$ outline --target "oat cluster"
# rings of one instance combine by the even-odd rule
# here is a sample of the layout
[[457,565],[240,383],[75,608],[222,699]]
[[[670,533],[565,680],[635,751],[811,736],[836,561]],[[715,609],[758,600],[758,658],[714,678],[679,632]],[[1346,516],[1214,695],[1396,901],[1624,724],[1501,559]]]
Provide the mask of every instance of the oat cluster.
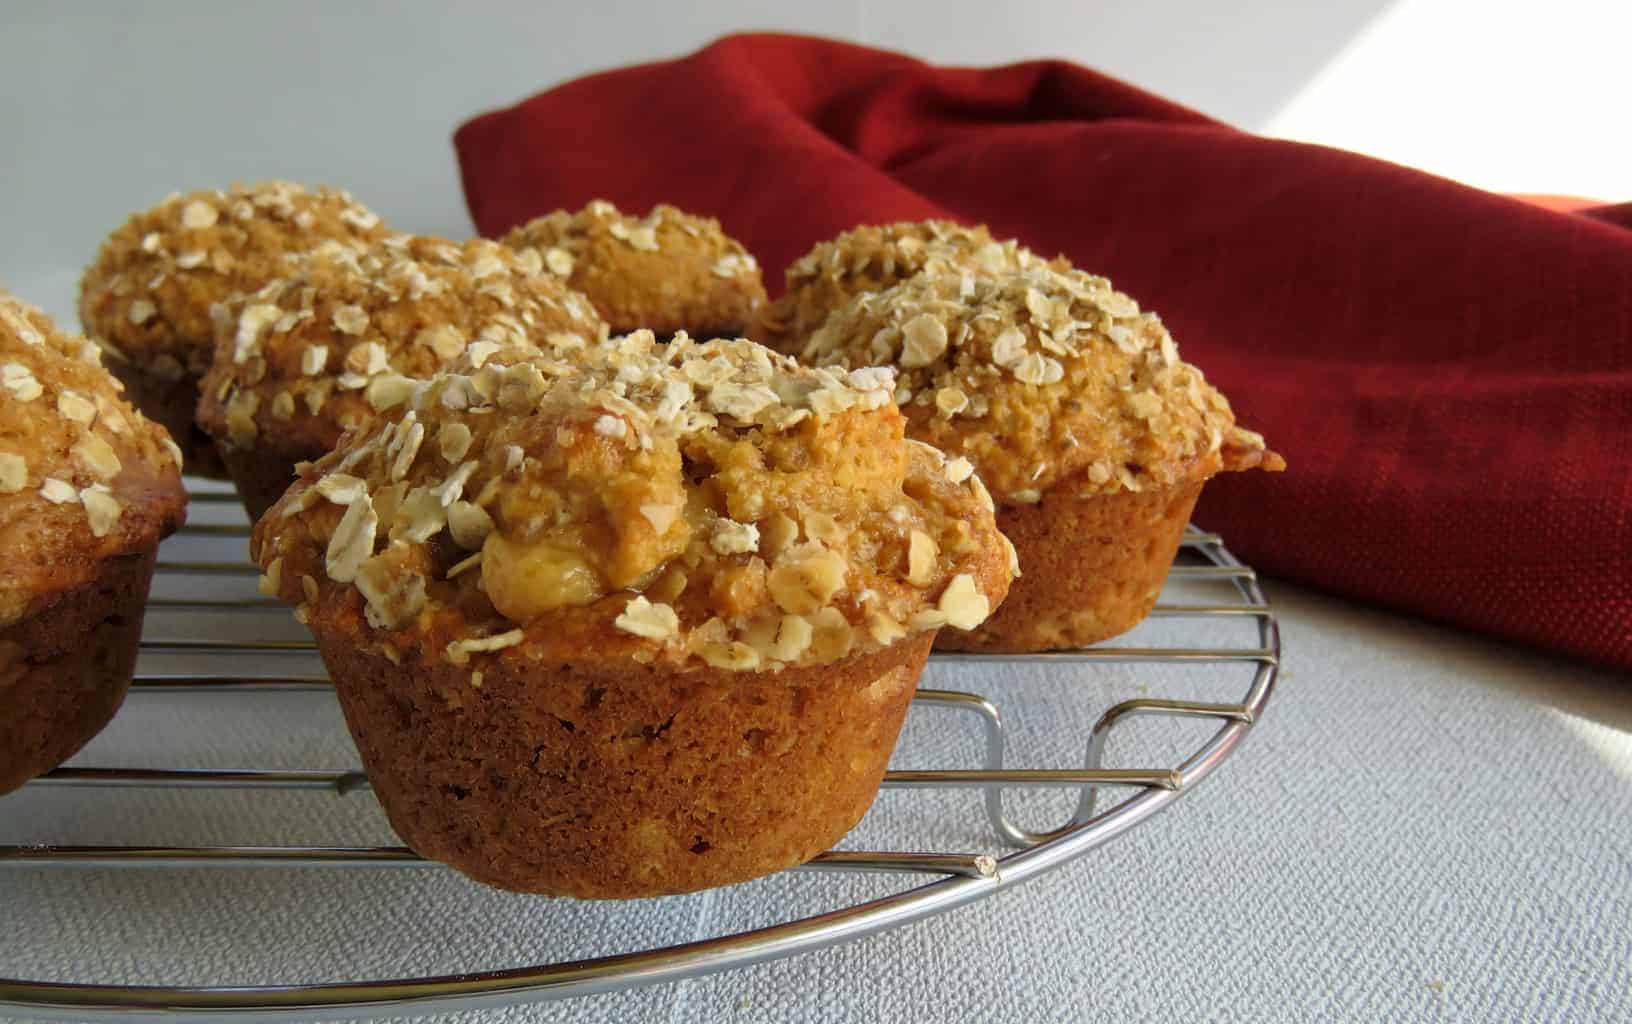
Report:
[[796,355],[806,339],[833,313],[859,294],[881,291],[922,272],[941,273],[967,271],[994,274],[1040,265],[1044,261],[1014,240],[997,241],[984,226],[970,227],[949,221],[931,220],[856,227],[816,246],[785,270],[786,293],[770,306],[764,321],[773,346]]
[[516,359],[554,349],[581,349],[605,339],[606,327],[584,298],[541,270],[538,263],[493,242],[478,239],[460,244],[433,238],[395,235],[359,251],[346,244],[326,243],[298,260],[286,275],[216,307],[216,358],[201,388],[200,422],[216,439],[241,450],[265,446],[295,451],[332,447],[344,431],[405,405],[416,382],[465,360],[479,367],[486,359]]
[[900,372],[895,399],[908,417],[911,436],[972,461],[1002,503],[1035,504],[1046,490],[1062,484],[1083,495],[1157,488],[1216,472],[1226,455],[1265,452],[1261,436],[1236,426],[1228,402],[1195,367],[1181,361],[1175,343],[1159,319],[1100,277],[1033,260],[1023,268],[990,273],[970,268],[926,271],[882,291],[859,293],[827,319],[806,341],[799,355],[813,365],[895,366]]
[[11,622],[32,594],[31,580],[87,556],[119,553],[155,539],[162,527],[147,506],[155,496],[172,497],[174,508],[157,516],[166,521],[180,509],[180,453],[166,433],[133,410],[120,396],[118,383],[100,366],[101,350],[89,340],[63,332],[39,310],[0,290],[0,624]]
[[515,228],[501,240],[587,296],[617,334],[644,328],[666,336],[682,330],[700,338],[741,336],[757,321],[766,298],[758,262],[742,245],[725,234],[716,220],[693,215],[668,205],[657,205],[644,217],[627,216],[606,200],[593,200],[578,212],[556,211]]
[[583,350],[448,374],[414,385],[400,412],[348,437],[339,449],[309,467],[256,527],[253,547],[266,590],[295,605],[302,621],[346,623],[394,659],[416,650],[473,668],[472,683],[481,684],[478,657],[526,642],[532,656],[600,654],[745,671],[831,661],[929,628],[973,628],[1000,602],[1014,573],[1012,551],[995,528],[990,500],[968,463],[906,439],[889,369],[808,369],[747,340],[696,342],[681,334],[665,346],[643,331]]
[[201,376],[209,367],[213,332],[210,307],[237,292],[253,291],[287,272],[291,258],[326,241],[358,248],[387,234],[378,216],[339,191],[277,181],[171,196],[155,207],[134,215],[104,242],[95,263],[87,270],[81,283],[80,316],[85,329],[110,349],[110,358],[129,362],[144,373],[165,381]]

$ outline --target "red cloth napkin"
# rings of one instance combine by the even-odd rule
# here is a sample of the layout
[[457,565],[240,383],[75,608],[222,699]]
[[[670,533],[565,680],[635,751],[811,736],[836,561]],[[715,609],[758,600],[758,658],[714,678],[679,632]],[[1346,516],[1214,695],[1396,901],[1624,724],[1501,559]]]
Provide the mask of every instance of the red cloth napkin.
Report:
[[1252,136],[1078,66],[1049,61],[986,69],[934,67],[902,55],[808,37],[730,36],[684,59],[587,76],[461,126],[455,138],[468,201],[479,230],[491,236],[540,213],[600,196],[639,212],[660,201],[714,215],[762,261],[774,293],[783,267],[814,243],[859,223],[944,216],[977,223],[1110,278],[1167,321],[1184,354],[1230,397],[1242,423],[1262,431],[1291,464],[1287,474],[1225,474],[1208,486],[1198,516],[1246,560],[1275,576],[1620,667],[1632,668],[1632,223],[1628,206],[1562,214],[1350,153]]

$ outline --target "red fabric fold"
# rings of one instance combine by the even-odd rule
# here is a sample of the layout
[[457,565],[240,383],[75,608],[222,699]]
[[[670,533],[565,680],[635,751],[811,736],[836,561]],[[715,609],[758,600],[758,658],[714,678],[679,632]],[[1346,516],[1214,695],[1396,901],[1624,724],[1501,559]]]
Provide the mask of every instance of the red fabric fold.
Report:
[[1632,236],[1628,206],[1559,213],[1351,153],[1252,136],[1087,69],[1052,61],[983,69],[935,67],[901,55],[818,39],[753,34],[726,38],[686,58],[582,78],[462,125],[455,137],[468,202],[480,231],[491,236],[540,213],[602,197],[639,212],[660,201],[714,215],[761,259],[774,293],[783,267],[816,242],[857,224],[940,216],[976,222],[1110,278],[1169,323],[1183,354],[1229,395],[1242,423],[1262,431],[1291,464],[1285,475],[1228,474],[1209,484],[1197,517],[1265,573],[1623,668],[1632,668]]

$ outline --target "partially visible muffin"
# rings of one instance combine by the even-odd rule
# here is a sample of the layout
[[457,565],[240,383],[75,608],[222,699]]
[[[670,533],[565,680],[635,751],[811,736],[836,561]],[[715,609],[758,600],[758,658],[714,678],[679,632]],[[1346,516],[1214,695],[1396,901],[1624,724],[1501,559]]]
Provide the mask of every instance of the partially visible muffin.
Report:
[[657,205],[643,219],[622,213],[609,202],[595,199],[578,212],[556,211],[517,227],[503,237],[502,242],[587,296],[616,335],[647,328],[664,337],[683,330],[697,338],[736,338],[750,332],[757,322],[766,296],[758,264],[742,245],[725,234],[716,220],[692,215],[668,205]]
[[831,314],[859,294],[881,291],[924,271],[997,273],[1039,265],[1046,262],[1013,240],[997,241],[983,224],[972,227],[942,220],[859,226],[817,245],[785,270],[785,293],[767,308],[761,324],[766,343],[789,354],[797,354],[808,338]]
[[475,240],[460,244],[429,237],[391,236],[360,252],[341,244],[326,244],[292,264],[283,277],[219,306],[214,363],[204,381],[197,421],[216,441],[251,518],[258,518],[293,480],[297,464],[326,454],[345,432],[408,401],[413,379],[429,377],[461,360],[517,359],[549,349],[581,349],[606,337],[606,327],[585,298],[496,242]]
[[1081,646],[1124,632],[1143,618],[1154,604],[1203,482],[1218,471],[1285,467],[1261,436],[1237,425],[1228,402],[1195,367],[1183,362],[1163,323],[1103,278],[1037,263],[997,274],[926,271],[882,292],[858,294],[809,337],[800,355],[813,365],[894,366],[901,373],[895,396],[908,420],[908,435],[944,450],[964,472],[977,471],[996,497],[999,525],[1018,549],[1022,574],[1003,609],[972,633],[944,635],[944,647],[1015,651]]
[[157,545],[184,520],[185,497],[180,481],[180,453],[162,428],[148,421],[121,399],[119,383],[99,365],[100,350],[87,339],[66,334],[37,309],[0,290],[0,795],[66,761],[106,724],[120,705],[131,679]]
[[211,364],[213,345],[211,307],[238,292],[253,291],[288,272],[290,257],[329,241],[359,247],[388,233],[377,216],[340,191],[278,181],[171,196],[154,208],[135,214],[105,240],[96,260],[82,276],[79,309],[82,328],[106,348],[108,368],[125,383],[127,396],[145,415],[166,427],[182,448],[191,474],[225,478],[225,471],[210,439],[194,423],[199,381]]
[[414,849],[494,886],[602,899],[655,895],[735,882],[804,861],[827,848],[862,817],[875,793],[935,631],[977,626],[1005,597],[1013,562],[978,480],[950,470],[940,452],[905,439],[888,371],[808,370],[749,341],[658,342],[644,331],[593,350],[588,361],[545,359],[442,376],[419,386],[403,410],[347,437],[338,449],[311,466],[256,526],[251,547],[266,590],[291,603],[316,636],[373,786],[398,834]]

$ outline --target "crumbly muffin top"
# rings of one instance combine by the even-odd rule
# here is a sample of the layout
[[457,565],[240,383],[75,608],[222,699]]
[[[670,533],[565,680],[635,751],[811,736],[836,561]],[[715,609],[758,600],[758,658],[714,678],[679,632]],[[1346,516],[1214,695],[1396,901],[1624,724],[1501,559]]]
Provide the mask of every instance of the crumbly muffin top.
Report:
[[572,361],[544,359],[441,376],[417,386],[405,413],[360,432],[306,470],[254,530],[253,550],[266,589],[295,605],[301,619],[351,629],[395,658],[419,649],[454,662],[524,644],[529,657],[585,659],[620,657],[739,670],[774,670],[790,664],[827,663],[928,628],[977,626],[1004,597],[1013,574],[1013,550],[996,530],[991,501],[968,464],[906,439],[889,370],[810,370],[745,339],[696,343],[682,333],[664,346],[643,330]]
[[763,321],[775,347],[794,354],[832,312],[860,293],[881,291],[925,270],[948,272],[967,270],[990,273],[1021,269],[1044,262],[1014,240],[1000,241],[993,238],[983,224],[972,227],[942,220],[859,226],[817,246],[788,267],[785,273],[786,292],[770,307]]
[[210,365],[213,330],[210,308],[236,292],[253,291],[288,272],[290,258],[329,240],[359,247],[388,234],[379,217],[340,191],[275,181],[255,185],[171,195],[154,208],[135,214],[103,242],[97,259],[82,278],[79,308],[83,328],[110,349],[110,359],[127,359],[145,372],[169,380],[202,375]]
[[1045,264],[994,274],[927,271],[880,293],[862,293],[828,319],[807,341],[801,356],[813,365],[896,366],[900,372],[895,398],[907,415],[911,436],[971,460],[1002,503],[1036,503],[1044,491],[1063,481],[1083,494],[1144,490],[1209,475],[1223,466],[1281,468],[1280,456],[1265,451],[1263,437],[1236,425],[1229,404],[1196,367],[1181,361],[1175,343],[1159,319],[1100,277]]
[[606,327],[585,298],[501,244],[479,239],[459,244],[435,238],[399,235],[384,239],[359,253],[347,246],[325,244],[296,262],[292,273],[217,307],[216,359],[201,388],[199,423],[215,437],[242,450],[268,445],[293,452],[331,448],[344,431],[403,404],[410,396],[413,380],[427,378],[465,358],[478,366],[489,357],[508,360],[558,349],[581,349],[606,338]]
[[668,205],[657,205],[643,219],[624,214],[609,202],[594,199],[576,214],[558,210],[512,230],[501,240],[587,296],[617,334],[644,328],[665,336],[683,330],[698,338],[739,336],[756,322],[766,297],[758,263],[741,244],[725,234],[715,219],[696,216]]
[[185,500],[180,481],[180,452],[163,429],[143,418],[120,397],[118,383],[100,366],[100,349],[85,338],[64,333],[43,313],[0,289],[0,626],[24,617],[38,599],[89,579],[98,560],[148,547],[180,524]]

